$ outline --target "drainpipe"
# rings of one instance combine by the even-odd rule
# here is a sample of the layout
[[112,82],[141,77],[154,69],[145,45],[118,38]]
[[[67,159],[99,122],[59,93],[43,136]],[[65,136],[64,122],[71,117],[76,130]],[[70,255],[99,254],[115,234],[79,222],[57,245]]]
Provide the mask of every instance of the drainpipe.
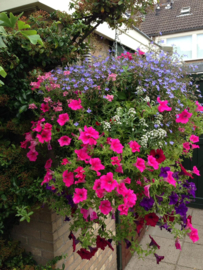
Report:
[[[117,270],[122,270],[122,250],[121,243],[119,246],[119,243],[116,247],[117,253]],[[120,219],[118,210],[116,210],[116,224],[120,224]]]

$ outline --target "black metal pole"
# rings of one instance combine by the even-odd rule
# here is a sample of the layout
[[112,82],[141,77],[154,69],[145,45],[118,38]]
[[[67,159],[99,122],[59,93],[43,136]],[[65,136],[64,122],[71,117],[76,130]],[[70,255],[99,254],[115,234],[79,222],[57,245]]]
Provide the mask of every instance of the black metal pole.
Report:
[[[117,270],[122,270],[122,248],[121,243],[119,245],[118,243],[116,247],[117,253]],[[118,210],[116,210],[116,225],[119,224],[120,224],[120,219]],[[117,231],[117,226],[116,229]]]

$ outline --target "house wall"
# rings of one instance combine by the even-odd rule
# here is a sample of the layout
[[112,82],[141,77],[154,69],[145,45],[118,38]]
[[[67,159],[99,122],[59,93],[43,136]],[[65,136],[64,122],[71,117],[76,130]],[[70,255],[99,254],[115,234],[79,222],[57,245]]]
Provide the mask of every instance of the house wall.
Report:
[[[116,247],[117,246],[113,245],[114,251],[107,247],[103,250],[99,249],[95,255],[91,260],[82,260],[79,255],[75,252],[73,252],[72,241],[68,237],[70,233],[69,227],[69,223],[62,217],[56,214],[51,212],[47,207],[38,210],[35,214],[31,216],[31,220],[29,224],[26,221],[22,222],[18,225],[14,226],[12,233],[12,237],[17,240],[21,241],[21,246],[25,248],[26,251],[30,251],[33,255],[35,260],[40,264],[46,264],[50,260],[57,256],[68,254],[66,258],[60,261],[56,264],[56,268],[61,268],[64,262],[65,270],[103,270],[107,269],[116,270],[117,268],[117,262]],[[108,218],[106,222],[108,230],[112,230],[115,234],[115,221],[110,218]],[[95,224],[95,235],[97,232],[97,224]],[[77,250],[81,248],[79,244],[77,246]]]

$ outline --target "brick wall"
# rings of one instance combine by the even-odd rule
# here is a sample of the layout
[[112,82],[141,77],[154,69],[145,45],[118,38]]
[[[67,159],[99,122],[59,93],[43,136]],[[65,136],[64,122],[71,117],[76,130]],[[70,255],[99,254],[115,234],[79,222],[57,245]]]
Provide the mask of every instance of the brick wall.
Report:
[[[95,255],[90,261],[86,260],[82,260],[79,255],[75,252],[73,252],[72,241],[68,237],[70,233],[69,226],[68,222],[62,217],[53,213],[45,207],[46,208],[39,209],[31,218],[30,224],[25,221],[14,227],[12,234],[13,238],[17,240],[21,241],[21,245],[28,251],[32,252],[36,261],[41,264],[46,264],[46,262],[55,257],[64,254],[68,254],[68,257],[61,261],[56,264],[56,267],[61,268],[63,263],[65,264],[65,270],[110,270],[116,270],[117,268],[116,246],[114,244],[114,253],[108,246],[103,252],[100,248]],[[107,221],[107,228],[110,230],[115,231],[115,221],[109,218]],[[95,226],[95,234],[97,230],[97,223]],[[77,250],[80,248],[79,243],[77,246]]]

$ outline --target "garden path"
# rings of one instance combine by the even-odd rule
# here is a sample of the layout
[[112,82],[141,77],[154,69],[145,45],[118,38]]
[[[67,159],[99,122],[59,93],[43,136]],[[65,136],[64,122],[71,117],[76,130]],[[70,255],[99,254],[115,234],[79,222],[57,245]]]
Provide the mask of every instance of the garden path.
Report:
[[126,270],[174,270],[203,270],[203,210],[189,208],[188,214],[192,215],[192,223],[194,227],[198,229],[199,235],[200,240],[194,244],[187,235],[181,242],[182,251],[175,249],[175,241],[173,237],[170,233],[165,230],[160,230],[158,226],[148,228],[141,242],[143,246],[150,242],[149,235],[150,234],[160,246],[160,250],[157,250],[157,254],[161,256],[165,256],[164,260],[158,264],[156,264],[156,260],[153,254],[149,256],[143,260],[138,258],[137,254],[134,254],[125,269]]

